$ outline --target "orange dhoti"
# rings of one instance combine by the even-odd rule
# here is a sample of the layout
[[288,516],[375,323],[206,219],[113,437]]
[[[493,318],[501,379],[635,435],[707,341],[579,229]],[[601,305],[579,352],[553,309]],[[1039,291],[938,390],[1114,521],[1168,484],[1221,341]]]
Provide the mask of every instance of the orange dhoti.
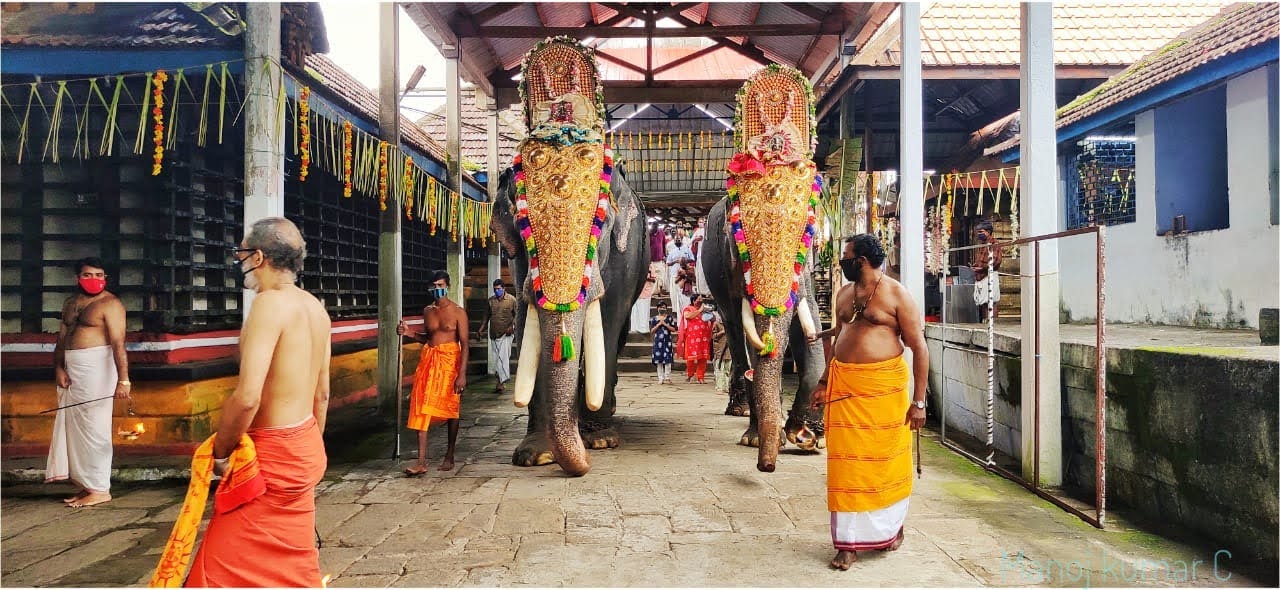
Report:
[[912,488],[911,429],[904,423],[909,404],[909,371],[905,359],[900,356],[882,362],[863,364],[844,363],[833,359],[828,376],[828,401],[825,412],[828,474],[828,504],[831,515],[832,540],[837,550],[859,551],[885,548],[891,545],[902,529]]
[[184,584],[188,587],[319,587],[322,582],[315,538],[315,487],[323,477],[327,463],[323,441],[315,417],[310,417],[294,426],[251,429],[230,457],[228,471],[217,488],[214,513],[197,553],[192,560],[191,551],[207,499],[213,464],[212,456],[213,436],[198,448],[193,459],[191,484],[183,507],[150,585],[154,587],[177,587],[190,559],[192,568]]
[[424,346],[415,374],[410,403],[407,427],[414,430],[425,431],[433,421],[459,418],[460,397],[454,387],[458,375],[460,348],[457,342],[449,342],[436,346]]

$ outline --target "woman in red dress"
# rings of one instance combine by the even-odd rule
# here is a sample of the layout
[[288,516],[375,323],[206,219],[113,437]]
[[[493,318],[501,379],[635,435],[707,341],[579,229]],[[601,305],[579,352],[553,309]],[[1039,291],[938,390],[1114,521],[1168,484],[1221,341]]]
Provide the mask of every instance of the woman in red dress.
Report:
[[681,317],[682,326],[680,332],[682,343],[681,350],[686,362],[687,383],[696,378],[697,382],[705,384],[705,372],[710,355],[711,333],[712,323],[703,316],[708,314],[702,308],[701,295],[694,294],[690,304],[682,310]]

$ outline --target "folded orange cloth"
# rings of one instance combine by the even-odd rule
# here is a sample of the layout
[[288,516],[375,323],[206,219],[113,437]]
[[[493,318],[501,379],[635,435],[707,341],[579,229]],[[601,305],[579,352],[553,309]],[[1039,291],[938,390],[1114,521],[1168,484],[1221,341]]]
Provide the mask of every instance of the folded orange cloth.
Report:
[[[158,566],[149,584],[150,587],[181,587],[195,543],[200,521],[205,510],[213,473],[213,451],[215,435],[210,437],[197,448],[193,456],[190,483],[183,507],[167,542]],[[228,473],[222,480],[215,495],[215,512],[221,514],[235,509],[266,493],[266,486],[259,467],[255,445],[249,435],[242,435],[239,445],[228,458]]]
[[458,363],[460,348],[457,342],[449,342],[436,346],[424,346],[415,374],[410,403],[407,427],[414,430],[426,430],[433,420],[451,419],[459,417],[460,397],[455,391],[454,386],[458,373]]
[[831,512],[866,512],[887,507],[909,496],[912,490],[911,430],[904,422],[909,404],[909,369],[904,358],[900,356],[883,362],[860,364],[832,361],[828,376],[828,395],[825,413],[828,475],[828,505]]
[[[192,478],[187,499],[150,586],[156,587],[320,587],[323,583],[319,567],[319,553],[315,543],[315,487],[322,478],[327,464],[323,441],[315,417],[311,417],[296,426],[250,429],[232,456],[228,472],[215,497],[215,510],[194,558],[191,553],[207,497],[212,470],[212,439],[203,443],[193,459]],[[262,479],[264,492],[257,493],[254,479]],[[183,576],[189,561],[191,566],[184,585]]]

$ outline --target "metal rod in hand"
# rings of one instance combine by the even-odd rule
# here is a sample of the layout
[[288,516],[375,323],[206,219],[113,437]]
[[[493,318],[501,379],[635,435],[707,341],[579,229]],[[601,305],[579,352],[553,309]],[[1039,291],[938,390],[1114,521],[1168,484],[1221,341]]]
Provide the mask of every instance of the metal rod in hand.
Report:
[[922,474],[921,457],[921,449],[920,444],[921,432],[919,428],[915,432],[916,460],[917,477],[920,478]]
[[400,457],[401,447],[401,429],[403,406],[403,380],[404,342],[405,336],[401,335],[398,339],[398,363],[397,380],[395,386],[395,394],[396,410],[394,444],[392,459],[397,461]]
[[39,412],[41,414],[52,412],[59,410],[73,407],[94,402],[115,398],[115,394],[103,397],[62,406],[49,409]]

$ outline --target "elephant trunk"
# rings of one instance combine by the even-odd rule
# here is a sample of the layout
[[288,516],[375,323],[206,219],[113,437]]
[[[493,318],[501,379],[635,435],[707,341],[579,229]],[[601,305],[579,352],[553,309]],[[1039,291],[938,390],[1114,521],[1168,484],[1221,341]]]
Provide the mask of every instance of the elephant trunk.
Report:
[[769,333],[772,322],[772,332],[776,342],[776,352],[771,356],[759,357],[754,371],[753,382],[755,391],[753,412],[755,412],[760,440],[757,468],[764,472],[774,472],[781,440],[780,436],[782,420],[781,413],[781,374],[783,361],[782,354],[787,348],[791,312],[787,312],[780,317],[775,318],[760,316],[755,316],[749,326],[757,329],[758,333]]
[[[582,357],[604,352],[582,350],[585,309],[566,313],[542,312],[541,330],[543,343],[549,343],[540,354],[544,370],[540,372],[544,375],[550,414],[549,419],[551,445],[556,461],[567,474],[580,477],[590,470],[590,461],[578,428],[578,383]],[[574,353],[565,360],[555,362],[552,350],[560,344],[566,334],[572,339]]]

